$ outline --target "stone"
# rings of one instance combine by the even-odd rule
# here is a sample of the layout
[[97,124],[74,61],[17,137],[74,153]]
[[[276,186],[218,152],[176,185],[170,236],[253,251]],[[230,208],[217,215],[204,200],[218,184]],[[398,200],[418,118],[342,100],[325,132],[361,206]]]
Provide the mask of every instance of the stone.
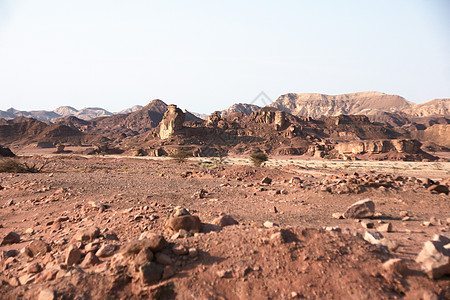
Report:
[[382,224],[377,227],[377,231],[382,232],[392,232],[392,224],[390,223],[386,223]]
[[172,263],[172,259],[166,254],[159,252],[160,253],[156,253],[155,258],[156,262],[163,265],[171,265]]
[[333,213],[332,216],[332,218],[337,219],[344,219],[344,217],[342,213]]
[[129,255],[134,255],[138,254],[141,250],[145,248],[149,248],[152,252],[157,252],[161,250],[165,247],[167,243],[165,239],[160,235],[156,234],[152,234],[152,236],[147,236],[150,238],[145,238],[141,240],[137,240],[131,241],[126,244],[121,248],[120,253],[121,253],[126,256]]
[[47,288],[45,288],[41,290],[38,296],[37,300],[52,300],[56,299],[55,292],[53,289]]
[[96,209],[101,212],[102,212],[107,208],[104,205],[97,201],[90,201],[89,203],[92,208]]
[[188,253],[189,257],[197,257],[198,255],[198,251],[197,249],[192,247],[193,248],[189,248],[188,251]]
[[65,261],[66,265],[71,266],[80,262],[81,258],[81,252],[79,248],[75,245],[73,244],[69,246],[66,253],[66,257]]
[[168,230],[173,232],[177,232],[182,229],[192,233],[197,233],[201,232],[202,228],[202,224],[200,220],[197,216],[188,215],[184,215],[182,216],[175,217],[169,218],[166,222],[166,226]]
[[26,248],[25,252],[28,256],[33,257],[35,257],[41,255],[45,255],[50,249],[49,245],[46,243],[40,240],[33,240]]
[[264,177],[261,182],[261,184],[271,185],[270,184],[272,183],[272,179],[268,177]]
[[183,245],[179,244],[175,244],[172,248],[172,252],[176,255],[187,255],[188,253],[188,251]]
[[165,266],[164,269],[162,277],[163,279],[167,279],[175,275],[176,273],[175,269],[171,266],[167,265],[169,266]]
[[84,249],[86,253],[87,252],[95,252],[99,249],[100,245],[100,243],[98,242],[92,242],[88,244],[87,244]]
[[145,284],[150,284],[155,282],[161,279],[162,275],[163,275],[164,269],[163,267],[153,262],[148,262],[139,267],[139,277],[142,283]]
[[367,229],[375,228],[374,227],[374,223],[370,221],[365,220],[361,222],[362,227],[366,228]]
[[96,255],[92,252],[88,252],[83,260],[80,265],[83,268],[85,268],[93,266],[101,263],[101,262]]
[[375,212],[375,205],[373,201],[369,199],[365,199],[357,202],[353,204],[349,207],[347,209],[343,214],[344,218],[349,219],[358,219],[369,218],[373,217],[373,216]]
[[100,236],[100,229],[97,227],[89,227],[91,228],[79,230],[74,236],[73,239],[75,241],[92,241]]
[[184,208],[180,206],[176,206],[173,210],[170,215],[170,217],[176,217],[186,215],[190,215],[190,213]]
[[384,263],[383,264],[383,269],[388,272],[397,274],[402,275],[406,275],[409,271],[405,261],[403,259],[397,258],[393,258],[391,259],[390,259]]
[[10,244],[18,243],[20,242],[20,238],[19,234],[18,234],[14,232],[10,232],[5,236],[4,236],[1,243],[0,242],[0,246]]
[[366,231],[364,237],[365,240],[372,244],[378,244],[381,239],[383,239],[383,236],[378,232],[370,231]]
[[448,195],[449,195],[449,187],[445,185],[441,185],[435,184],[436,185],[432,185],[428,188],[428,192],[429,191],[433,193],[442,193]]
[[27,271],[27,273],[38,273],[42,271],[42,266],[37,262],[33,262],[29,264],[26,269]]
[[302,180],[298,177],[292,177],[289,182],[291,184],[301,184],[302,182]]
[[274,226],[278,226],[278,225],[272,222],[268,221],[264,222],[263,226],[267,228],[273,228]]
[[25,231],[25,234],[32,235],[34,233],[34,229],[30,227],[31,228],[27,228]]
[[435,279],[441,278],[445,275],[450,274],[450,251],[449,247],[445,246],[450,244],[440,241],[426,241],[423,248],[416,258],[416,262],[420,264],[422,269],[430,278]]
[[18,279],[21,285],[24,285],[34,282],[35,278],[35,274],[25,274],[21,276]]
[[403,218],[404,217],[408,216],[408,212],[406,211],[400,211],[399,214],[399,216]]
[[143,248],[145,249],[141,249],[141,250],[134,259],[134,263],[138,266],[140,266],[144,264],[153,260],[154,256],[153,252],[148,248]]
[[214,225],[220,226],[223,227],[228,226],[235,225],[239,224],[234,218],[228,215],[223,215],[214,219],[211,223]]
[[208,192],[206,190],[202,189],[199,191],[195,192],[193,196],[195,197],[193,198],[203,199],[207,197]]
[[102,258],[103,257],[108,257],[113,255],[116,250],[116,246],[111,244],[103,244],[98,251],[97,251],[95,255],[98,257]]

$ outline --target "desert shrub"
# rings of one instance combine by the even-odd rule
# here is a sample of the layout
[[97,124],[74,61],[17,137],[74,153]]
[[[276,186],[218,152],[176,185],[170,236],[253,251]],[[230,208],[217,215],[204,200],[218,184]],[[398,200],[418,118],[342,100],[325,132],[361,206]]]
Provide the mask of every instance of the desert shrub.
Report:
[[181,164],[181,163],[185,162],[187,158],[191,156],[192,155],[188,152],[183,150],[177,150],[171,154],[170,153],[170,157],[176,161]]
[[262,165],[262,164],[268,160],[268,156],[265,153],[261,152],[252,153],[250,157],[253,164],[258,167]]
[[5,173],[37,173],[42,172],[43,168],[48,164],[48,161],[46,160],[42,162],[36,162],[30,165],[25,162],[21,162],[16,159],[1,159],[0,162],[0,172]]

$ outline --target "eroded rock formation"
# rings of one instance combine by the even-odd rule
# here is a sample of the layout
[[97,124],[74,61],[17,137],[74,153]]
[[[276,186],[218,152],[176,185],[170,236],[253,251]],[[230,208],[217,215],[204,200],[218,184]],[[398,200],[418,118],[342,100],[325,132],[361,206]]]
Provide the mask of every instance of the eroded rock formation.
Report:
[[175,105],[171,104],[172,105],[168,105],[168,109],[164,115],[162,120],[160,124],[160,128],[159,135],[161,139],[167,139],[178,131],[183,128],[183,124],[185,120],[185,113]]

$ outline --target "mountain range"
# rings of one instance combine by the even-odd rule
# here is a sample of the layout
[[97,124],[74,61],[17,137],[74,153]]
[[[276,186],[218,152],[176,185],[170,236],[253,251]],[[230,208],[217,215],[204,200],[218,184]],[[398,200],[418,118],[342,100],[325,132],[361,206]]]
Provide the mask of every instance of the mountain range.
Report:
[[[267,106],[284,111],[296,116],[302,116],[314,118],[343,115],[367,115],[371,121],[387,123],[394,126],[400,126],[408,123],[411,118],[418,118],[442,116],[446,117],[450,116],[450,99],[436,99],[425,103],[417,104],[411,102],[398,95],[391,95],[379,92],[361,92],[338,95],[329,95],[314,93],[300,94],[290,93],[282,95],[273,103]],[[54,122],[61,118],[72,116],[86,121],[101,117],[126,114],[138,111],[143,108],[139,104],[116,113],[112,113],[102,108],[91,107],[78,110],[70,106],[62,106],[52,111],[39,110],[33,111],[21,111],[11,108],[5,111],[0,111],[0,117],[7,120],[22,116],[45,122]],[[219,113],[224,116],[239,112],[249,114],[260,109],[257,105],[241,103],[237,103]],[[200,119],[207,119],[207,114],[192,113]]]

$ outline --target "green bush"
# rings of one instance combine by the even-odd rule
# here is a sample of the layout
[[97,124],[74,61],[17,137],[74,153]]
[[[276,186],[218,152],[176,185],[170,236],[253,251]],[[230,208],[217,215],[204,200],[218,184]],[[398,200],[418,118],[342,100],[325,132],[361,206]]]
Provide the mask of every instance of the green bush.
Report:
[[183,150],[177,150],[171,154],[170,153],[170,157],[176,161],[181,164],[181,163],[185,162],[187,158],[191,156],[191,153],[188,152]]
[[268,160],[268,156],[265,153],[261,152],[258,152],[251,154],[250,158],[254,165],[255,166],[259,167],[260,166],[265,162]]

